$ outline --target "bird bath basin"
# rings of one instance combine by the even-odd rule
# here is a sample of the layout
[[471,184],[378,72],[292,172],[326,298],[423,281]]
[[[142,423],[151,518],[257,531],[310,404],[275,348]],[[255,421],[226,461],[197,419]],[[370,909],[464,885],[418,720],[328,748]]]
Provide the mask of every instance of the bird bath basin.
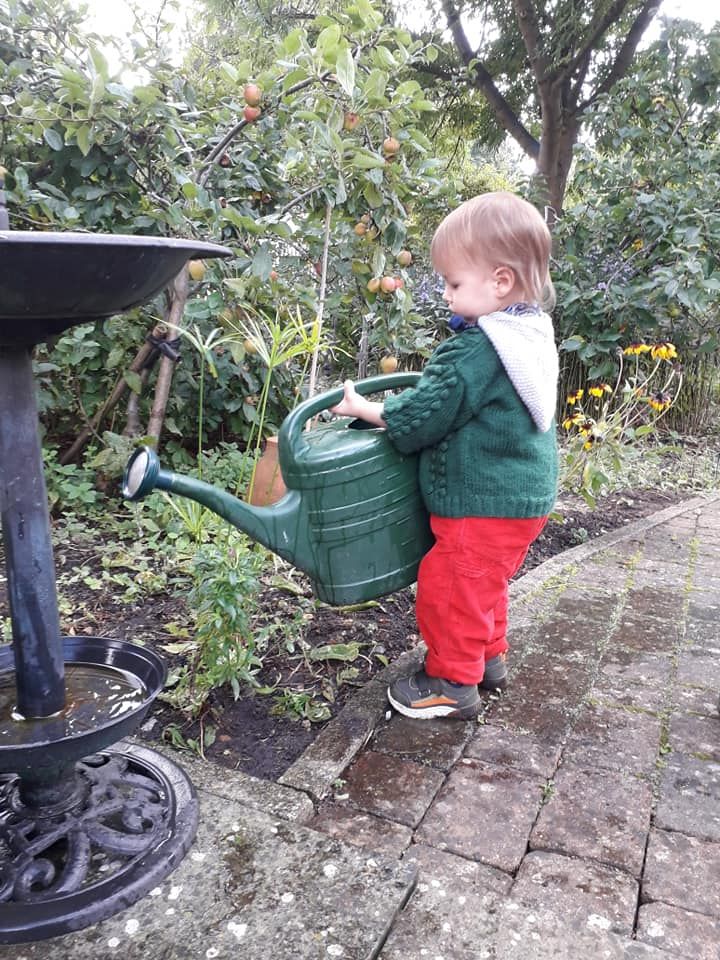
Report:
[[132,643],[96,637],[61,637],[31,356],[33,346],[77,324],[109,317],[149,300],[171,282],[189,259],[230,256],[228,248],[194,241],[109,234],[46,233],[0,230],[0,505],[12,642],[0,647],[0,943],[18,943],[50,937],[92,924],[122,910],[158,884],[180,861],[192,843],[197,826],[197,800],[186,774],[168,759],[144,747],[117,743],[136,729],[165,682],[165,665],[152,651]]

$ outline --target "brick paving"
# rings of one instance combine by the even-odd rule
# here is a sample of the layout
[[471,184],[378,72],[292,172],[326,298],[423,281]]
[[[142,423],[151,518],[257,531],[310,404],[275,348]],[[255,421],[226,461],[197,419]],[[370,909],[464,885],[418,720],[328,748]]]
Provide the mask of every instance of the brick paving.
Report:
[[355,845],[387,851],[419,867],[417,885],[378,954],[380,960],[464,960],[554,957],[719,960],[720,944],[720,497],[707,497],[673,507],[596,547],[578,548],[520,579],[511,592],[512,647],[509,688],[503,696],[487,696],[479,722],[413,721],[385,711],[371,737],[341,775],[341,785],[308,825]]

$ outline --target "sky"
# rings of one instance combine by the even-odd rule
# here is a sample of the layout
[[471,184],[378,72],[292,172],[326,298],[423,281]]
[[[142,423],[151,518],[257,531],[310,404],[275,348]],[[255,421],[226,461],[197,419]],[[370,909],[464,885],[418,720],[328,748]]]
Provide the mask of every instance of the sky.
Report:
[[[127,36],[133,21],[126,0],[116,0],[110,3],[106,0],[70,0],[76,8],[86,4],[91,20],[91,25],[98,33],[114,35],[120,37]],[[720,14],[712,0],[664,0],[659,14],[696,20],[708,29],[720,18]],[[137,6],[155,13],[162,5],[162,0],[133,0]],[[184,9],[188,11],[193,8],[193,3],[184,3]]]

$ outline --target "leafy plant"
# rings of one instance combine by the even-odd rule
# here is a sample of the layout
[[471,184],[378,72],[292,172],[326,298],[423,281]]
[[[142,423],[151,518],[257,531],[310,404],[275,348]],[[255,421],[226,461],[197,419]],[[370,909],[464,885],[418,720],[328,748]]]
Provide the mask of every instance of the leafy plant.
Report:
[[183,653],[189,659],[173,676],[174,685],[162,695],[170,703],[193,716],[198,714],[212,689],[229,684],[235,698],[240,697],[242,685],[256,686],[255,674],[261,665],[254,620],[258,607],[259,582],[258,575],[264,561],[264,554],[242,535],[231,529],[220,541],[201,545],[194,558],[193,583],[188,595],[188,606],[193,616],[195,627],[193,640],[165,646],[169,653]]
[[[673,363],[678,358],[674,345],[666,342],[652,346],[642,343],[632,344],[619,353],[620,370],[614,387],[606,382],[591,382],[586,388],[579,388],[566,398],[568,410],[562,424],[569,436],[564,450],[561,479],[563,485],[580,493],[589,505],[594,507],[598,495],[610,482],[610,473],[619,470],[629,448],[656,432],[658,419],[665,414],[677,398],[682,382],[682,375],[678,365]],[[624,362],[629,357],[630,369],[626,371]]]

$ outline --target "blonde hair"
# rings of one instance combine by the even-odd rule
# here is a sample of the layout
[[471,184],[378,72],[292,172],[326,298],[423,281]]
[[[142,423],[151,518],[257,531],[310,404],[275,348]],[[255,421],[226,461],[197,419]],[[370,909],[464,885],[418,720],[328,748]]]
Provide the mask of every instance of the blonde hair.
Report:
[[549,272],[549,264],[552,242],[550,231],[538,210],[530,203],[510,192],[498,191],[479,195],[463,203],[448,215],[439,225],[432,240],[430,252],[433,265],[440,273],[447,274],[460,262],[466,265],[484,264],[494,268],[504,266],[513,269],[519,289],[527,299],[538,303],[546,309],[552,309],[555,302],[555,294]]

